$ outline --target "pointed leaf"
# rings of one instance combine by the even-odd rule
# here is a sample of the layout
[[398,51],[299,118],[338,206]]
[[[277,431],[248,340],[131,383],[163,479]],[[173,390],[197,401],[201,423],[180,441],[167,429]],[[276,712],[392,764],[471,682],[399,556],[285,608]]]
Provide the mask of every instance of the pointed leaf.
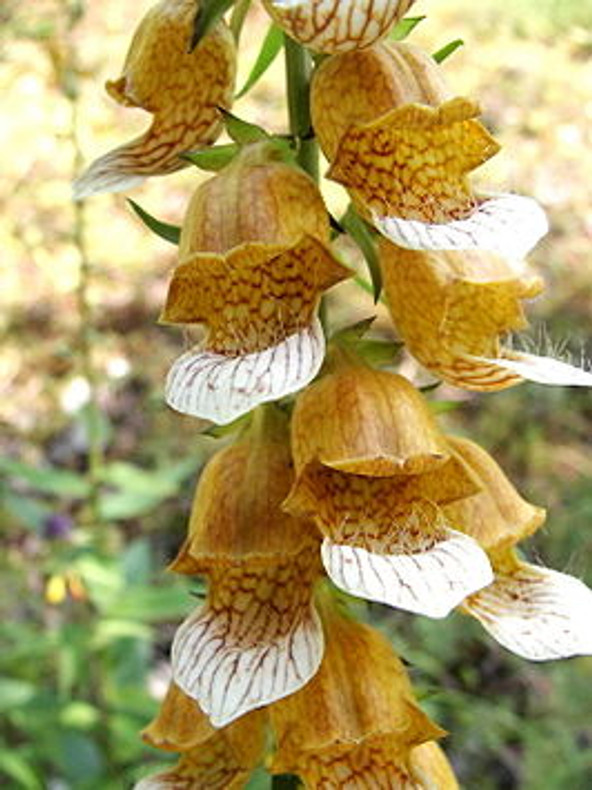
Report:
[[232,113],[220,108],[224,121],[227,133],[236,142],[240,144],[246,144],[263,140],[268,140],[270,136],[265,130],[255,124],[246,121],[238,117]]
[[356,243],[362,252],[366,261],[372,282],[374,302],[378,302],[382,289],[382,276],[377,252],[372,234],[365,223],[357,213],[351,203],[346,212],[343,216],[340,221],[343,226]]
[[180,227],[161,221],[152,216],[134,201],[128,198],[127,201],[138,216],[150,230],[165,240],[173,244],[178,245],[180,236]]
[[461,39],[457,39],[452,41],[443,47],[432,55],[433,59],[439,64],[441,63],[451,55],[459,48],[464,45],[464,41]]
[[0,458],[0,471],[8,477],[12,477],[22,481],[35,490],[51,495],[76,498],[81,498],[87,496],[89,491],[89,483],[83,476],[71,471],[51,466],[47,467],[40,466],[36,467],[10,458]]
[[233,4],[235,0],[203,0],[196,14],[193,33],[189,46],[189,52],[192,52],[202,39],[222,17],[225,13]]
[[282,30],[273,23],[269,28],[256,61],[245,83],[240,91],[236,94],[235,99],[238,99],[244,95],[256,84],[276,58],[282,48],[284,39]]
[[356,350],[360,357],[373,367],[383,367],[393,363],[403,347],[403,343],[373,339],[367,339],[359,342],[356,346]]
[[424,14],[423,16],[413,17],[408,17],[404,18],[397,23],[391,31],[389,38],[395,41],[401,41],[408,37],[415,27],[427,17]]
[[332,340],[337,341],[355,341],[361,339],[369,330],[376,319],[376,316],[370,316],[370,317],[362,319],[354,324],[344,327],[332,335]]
[[181,158],[190,162],[199,168],[208,171],[219,171],[229,164],[239,151],[239,146],[235,143],[207,148],[192,152],[181,154]]

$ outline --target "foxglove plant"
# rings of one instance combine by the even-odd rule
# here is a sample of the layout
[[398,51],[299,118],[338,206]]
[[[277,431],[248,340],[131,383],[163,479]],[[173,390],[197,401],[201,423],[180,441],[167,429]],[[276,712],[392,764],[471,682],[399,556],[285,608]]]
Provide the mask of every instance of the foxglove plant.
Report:
[[[522,657],[536,661],[592,653],[592,632],[584,614],[592,604],[592,591],[575,578],[524,562],[515,547],[543,524],[545,511],[523,500],[488,453],[470,440],[444,435],[420,390],[388,364],[376,362],[361,324],[333,333],[323,293],[354,274],[336,255],[331,232],[350,233],[365,254],[377,293],[380,280],[402,343],[428,371],[453,386],[471,390],[499,390],[529,380],[542,383],[588,386],[592,375],[560,361],[519,352],[501,344],[503,334],[526,327],[522,302],[543,292],[543,281],[523,260],[548,227],[543,211],[532,198],[482,193],[473,187],[468,175],[499,150],[474,100],[449,94],[436,60],[408,42],[386,40],[394,25],[397,40],[414,25],[403,17],[414,0],[264,0],[265,7],[285,34],[290,134],[277,137],[228,113],[234,84],[235,42],[221,17],[230,5],[224,0],[162,0],[144,19],[134,37],[120,80],[106,84],[110,95],[125,105],[145,107],[155,118],[145,136],[96,160],[75,182],[76,197],[128,189],[144,179],[194,163],[218,172],[195,189],[180,230],[178,263],[170,282],[160,321],[203,331],[196,345],[177,357],[166,377],[165,399],[175,411],[230,427],[231,441],[211,458],[198,481],[187,536],[169,569],[206,580],[207,598],[178,629],[172,644],[172,681],[157,718],[142,733],[148,744],[180,755],[176,766],[138,782],[138,790],[242,788],[261,763],[273,774],[292,773],[308,788],[453,790],[459,786],[438,742],[445,733],[420,708],[402,663],[382,634],[354,618],[348,593],[436,619],[458,608],[480,621],[491,636]],[[316,137],[330,165],[327,176],[347,188],[352,204],[340,223],[331,222],[318,185]],[[278,35],[266,38],[262,61],[269,62],[278,51]],[[237,39],[246,5],[237,3],[230,23]],[[234,142],[208,151],[224,124]]]

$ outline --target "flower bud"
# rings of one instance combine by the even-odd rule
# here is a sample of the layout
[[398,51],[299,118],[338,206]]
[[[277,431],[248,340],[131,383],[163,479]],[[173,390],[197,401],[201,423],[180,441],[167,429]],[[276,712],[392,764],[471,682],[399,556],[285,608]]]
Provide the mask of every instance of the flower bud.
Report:
[[225,253],[248,242],[278,245],[289,245],[308,235],[328,244],[330,232],[329,217],[320,192],[313,180],[304,171],[280,161],[278,149],[272,144],[264,141],[245,146],[227,167],[198,187],[189,204],[183,222],[179,247],[179,259],[182,263],[193,254],[206,252]]

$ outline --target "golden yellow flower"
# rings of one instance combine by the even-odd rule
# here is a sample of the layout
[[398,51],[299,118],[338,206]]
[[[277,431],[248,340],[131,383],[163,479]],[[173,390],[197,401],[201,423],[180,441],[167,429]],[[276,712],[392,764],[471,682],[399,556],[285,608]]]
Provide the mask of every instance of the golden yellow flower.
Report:
[[158,715],[142,734],[144,741],[153,747],[182,753],[179,762],[169,770],[145,778],[135,785],[135,790],[205,790],[226,790],[243,788],[263,754],[266,714],[260,711],[247,714],[225,728],[215,729],[193,700],[172,683],[169,688]]
[[346,362],[305,390],[298,398],[292,419],[292,445],[297,477],[284,507],[294,515],[313,519],[324,536],[321,552],[326,571],[335,584],[350,593],[434,617],[445,617],[465,596],[491,582],[491,570],[485,554],[475,541],[452,528],[443,515],[442,505],[473,494],[479,488],[473,475],[452,456],[420,394],[401,376]]
[[275,773],[290,772],[298,775],[308,788],[325,788],[331,790],[346,787],[374,788],[387,787],[407,788],[430,787],[415,784],[411,771],[411,756],[415,748],[445,734],[421,710],[417,704],[403,666],[384,637],[369,627],[340,614],[334,607],[324,604],[321,609],[326,633],[326,653],[317,675],[300,691],[270,707],[270,719],[276,735],[278,750],[271,768]]
[[592,604],[592,591],[579,580],[568,575],[524,562],[515,551],[516,544],[536,531],[545,521],[545,511],[528,503],[519,495],[493,459],[487,452],[469,440],[450,437],[450,445],[455,454],[480,480],[483,490],[468,499],[449,504],[444,508],[447,516],[458,528],[478,541],[488,553],[495,573],[495,579],[491,585],[468,597],[463,604],[463,609],[478,619],[491,635],[506,648],[529,660],[544,660],[592,653],[592,632],[589,615]]
[[186,324],[201,323],[207,326],[206,340],[197,348],[186,353],[175,362],[166,381],[166,401],[177,410],[220,423],[228,423],[260,403],[275,400],[302,388],[316,375],[324,357],[324,336],[316,314],[321,293],[350,275],[350,271],[332,256],[327,246],[329,235],[328,217],[318,189],[305,173],[273,159],[274,149],[265,143],[247,147],[228,168],[198,189],[185,218],[180,246],[181,264],[174,273],[162,319],[169,322]]
[[391,27],[403,17],[416,0],[330,0],[269,0],[264,0],[264,5],[276,23],[298,42],[317,52],[332,53],[361,49],[370,45],[387,34]]
[[378,247],[384,288],[393,320],[401,338],[410,352],[430,371],[449,383],[472,390],[500,390],[520,383],[525,379],[546,384],[591,386],[592,380],[590,373],[547,356],[539,356],[502,346],[501,339],[509,333],[528,327],[521,301],[536,298],[544,288],[543,280],[526,268],[490,253],[474,251],[456,252],[430,252],[406,250],[383,239]]
[[448,99],[448,91],[439,68],[431,56],[415,46],[404,42],[384,42],[362,50],[358,50],[324,60],[315,72],[311,87],[311,110],[314,129],[325,157],[331,162],[336,156],[341,139],[352,125],[369,123],[388,113],[394,108],[413,103],[435,106]]
[[[522,258],[547,231],[546,216],[534,200],[509,194],[485,196],[475,193],[467,177],[470,172],[486,161],[499,150],[499,146],[477,118],[480,112],[478,103],[465,98],[439,99],[439,83],[430,76],[438,66],[407,57],[407,69],[381,45],[375,45],[376,55],[367,57],[381,77],[376,88],[372,81],[365,79],[363,53],[336,55],[319,69],[313,84],[313,124],[331,164],[328,175],[348,188],[358,209],[386,237],[403,247],[414,249],[484,249],[512,258]],[[351,91],[347,81],[359,70]],[[331,103],[335,106],[326,116],[323,109]],[[435,90],[425,90],[426,85],[435,85]]]
[[321,572],[316,531],[310,523],[287,515],[279,509],[293,479],[286,420],[273,406],[255,413],[252,426],[241,440],[215,455],[206,468],[198,484],[187,539],[171,568],[181,573],[206,575],[209,592],[205,604],[189,617],[176,633],[172,650],[173,677],[182,690],[197,701],[214,726],[222,727],[249,711],[280,698],[303,686],[316,672],[323,653],[323,631],[312,599],[314,585]]
[[150,128],[138,138],[99,157],[81,175],[74,184],[75,198],[81,199],[97,193],[125,191],[141,183],[149,176],[167,174],[188,165],[179,154],[212,144],[222,131],[222,120],[218,108],[229,108],[232,102],[236,68],[236,53],[233,36],[222,20],[190,52],[190,45],[195,17],[200,5],[193,0],[162,0],[146,14],[135,33],[120,78],[105,85],[109,95],[123,106],[143,108],[154,116]]

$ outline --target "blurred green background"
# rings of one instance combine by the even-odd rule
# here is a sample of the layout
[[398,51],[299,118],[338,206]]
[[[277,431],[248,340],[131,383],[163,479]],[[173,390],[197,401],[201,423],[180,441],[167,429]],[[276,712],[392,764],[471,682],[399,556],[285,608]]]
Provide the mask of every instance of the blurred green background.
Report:
[[[70,182],[83,163],[136,134],[147,122],[142,112],[117,108],[100,88],[105,79],[118,75],[132,30],[150,2],[43,0],[32,3],[4,0],[0,8],[0,88],[3,112],[0,126],[1,370],[0,510],[2,543],[0,562],[0,786],[38,790],[125,788],[164,759],[141,743],[137,733],[153,714],[166,687],[168,647],[178,621],[194,606],[195,585],[164,571],[183,537],[197,471],[220,441],[200,434],[197,422],[169,411],[162,402],[164,372],[184,342],[178,331],[155,324],[175,259],[174,248],[149,233],[132,215],[123,196],[99,196],[79,210],[70,203]],[[434,52],[455,37],[466,42],[444,65],[451,88],[481,100],[486,122],[503,145],[502,153],[483,169],[483,183],[536,196],[548,211],[553,229],[531,258],[549,285],[544,297],[529,307],[535,346],[568,347],[578,359],[584,352],[592,309],[592,201],[592,3],[573,0],[437,0],[418,0],[413,13],[429,15],[410,40]],[[512,657],[461,614],[435,623],[373,606],[368,613],[406,659],[425,708],[451,733],[445,745],[464,787],[482,790],[586,790],[592,786],[592,658],[533,665]],[[485,397],[441,387],[431,398],[457,402],[441,419],[448,430],[465,433],[493,452],[526,497],[550,510],[547,526],[524,547],[529,558],[592,582],[592,459],[589,452],[592,400],[588,392],[527,386]],[[179,224],[192,189],[204,175],[194,169],[147,183],[132,196],[155,215]],[[238,114],[278,132],[286,129],[280,61],[235,108]],[[252,8],[241,49],[240,86],[254,60],[267,20],[260,7]],[[342,323],[373,313],[371,300],[348,285],[336,290],[335,311]],[[336,186],[325,185],[328,204],[338,213],[344,200]],[[382,313],[378,331],[390,331]],[[406,373],[419,372],[407,361]]]

